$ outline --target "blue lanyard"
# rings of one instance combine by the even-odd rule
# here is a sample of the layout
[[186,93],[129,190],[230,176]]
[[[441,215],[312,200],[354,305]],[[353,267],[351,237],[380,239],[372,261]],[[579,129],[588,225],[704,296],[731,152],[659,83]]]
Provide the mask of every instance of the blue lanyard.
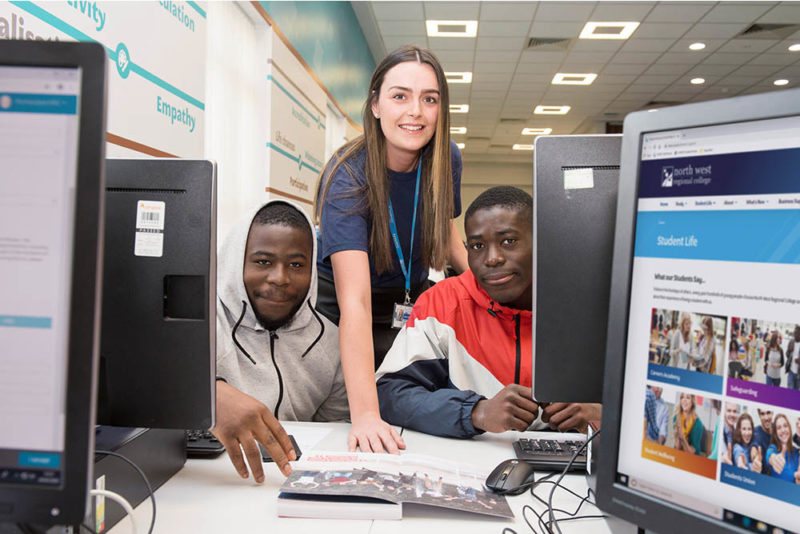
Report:
[[404,258],[399,240],[395,218],[392,206],[391,198],[389,198],[389,203],[390,229],[402,272],[405,278],[405,305],[410,304],[410,292],[411,266],[413,254],[413,247],[419,192],[422,157],[420,156],[418,163],[412,221],[411,234],[411,241],[409,251],[408,267],[406,267]]

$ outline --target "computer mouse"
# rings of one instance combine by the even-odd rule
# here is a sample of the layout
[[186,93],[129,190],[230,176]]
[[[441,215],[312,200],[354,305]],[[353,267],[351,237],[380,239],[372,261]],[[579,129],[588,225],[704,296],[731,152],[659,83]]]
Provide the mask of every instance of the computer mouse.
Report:
[[516,459],[509,459],[500,463],[491,473],[487,478],[485,484],[487,488],[498,493],[509,495],[517,495],[523,492],[530,487],[534,480],[534,470],[533,466],[524,461]]

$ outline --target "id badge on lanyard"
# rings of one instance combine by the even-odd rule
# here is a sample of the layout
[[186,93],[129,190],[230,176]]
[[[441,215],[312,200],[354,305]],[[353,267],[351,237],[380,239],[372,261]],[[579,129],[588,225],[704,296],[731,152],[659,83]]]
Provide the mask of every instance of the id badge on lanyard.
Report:
[[418,163],[414,204],[413,211],[411,233],[411,241],[409,251],[408,267],[406,267],[402,251],[399,240],[391,199],[389,201],[390,228],[396,251],[403,274],[405,278],[405,299],[403,303],[395,303],[394,306],[391,327],[397,329],[402,329],[405,325],[410,316],[413,306],[410,297],[411,268],[413,253],[413,245],[418,202],[421,171],[422,157],[420,156]]
[[408,293],[406,293],[406,299],[403,304],[397,303],[394,304],[392,322],[391,327],[397,329],[402,329],[405,325],[410,316],[413,306],[413,302],[412,304]]

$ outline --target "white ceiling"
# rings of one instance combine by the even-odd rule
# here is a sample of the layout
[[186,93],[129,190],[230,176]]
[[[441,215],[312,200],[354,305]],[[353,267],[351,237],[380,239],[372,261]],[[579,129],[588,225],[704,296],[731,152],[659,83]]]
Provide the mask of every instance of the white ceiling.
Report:
[[[552,127],[553,134],[604,133],[604,122],[621,122],[627,113],[648,107],[651,102],[686,103],[782,89],[800,86],[800,52],[788,52],[789,45],[800,42],[800,30],[780,37],[766,30],[745,38],[738,35],[753,24],[800,24],[800,2],[584,2],[562,1],[522,2],[351,2],[377,61],[402,44],[414,44],[430,48],[440,59],[446,71],[473,71],[472,84],[450,84],[450,104],[470,104],[469,114],[451,114],[451,125],[468,127],[467,135],[452,135],[454,140],[466,143],[465,159],[530,159],[530,154],[510,150],[513,143],[532,144],[532,136],[521,136],[522,127]],[[629,40],[578,40],[578,33],[587,21],[637,21],[641,24]],[[479,20],[477,38],[426,37],[425,20]],[[599,74],[591,86],[550,85],[556,72]],[[564,50],[527,49],[530,37],[571,39]],[[571,111],[565,116],[533,115],[535,105],[571,105]],[[699,40],[707,45],[703,51],[690,51],[688,45]],[[690,85],[689,79],[700,76],[707,80],[704,85]],[[775,79],[786,78],[790,83],[782,88],[772,85]]]

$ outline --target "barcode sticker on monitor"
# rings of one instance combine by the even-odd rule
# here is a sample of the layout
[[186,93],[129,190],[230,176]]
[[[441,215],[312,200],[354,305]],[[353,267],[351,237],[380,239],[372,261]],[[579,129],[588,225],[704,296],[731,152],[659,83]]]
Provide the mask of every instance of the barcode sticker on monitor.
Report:
[[580,168],[578,169],[565,169],[563,172],[565,190],[574,189],[594,188],[593,172],[593,168]]
[[160,201],[153,201],[139,200],[137,204],[135,247],[134,253],[136,256],[159,257],[163,257],[163,247],[165,216],[165,203]]

